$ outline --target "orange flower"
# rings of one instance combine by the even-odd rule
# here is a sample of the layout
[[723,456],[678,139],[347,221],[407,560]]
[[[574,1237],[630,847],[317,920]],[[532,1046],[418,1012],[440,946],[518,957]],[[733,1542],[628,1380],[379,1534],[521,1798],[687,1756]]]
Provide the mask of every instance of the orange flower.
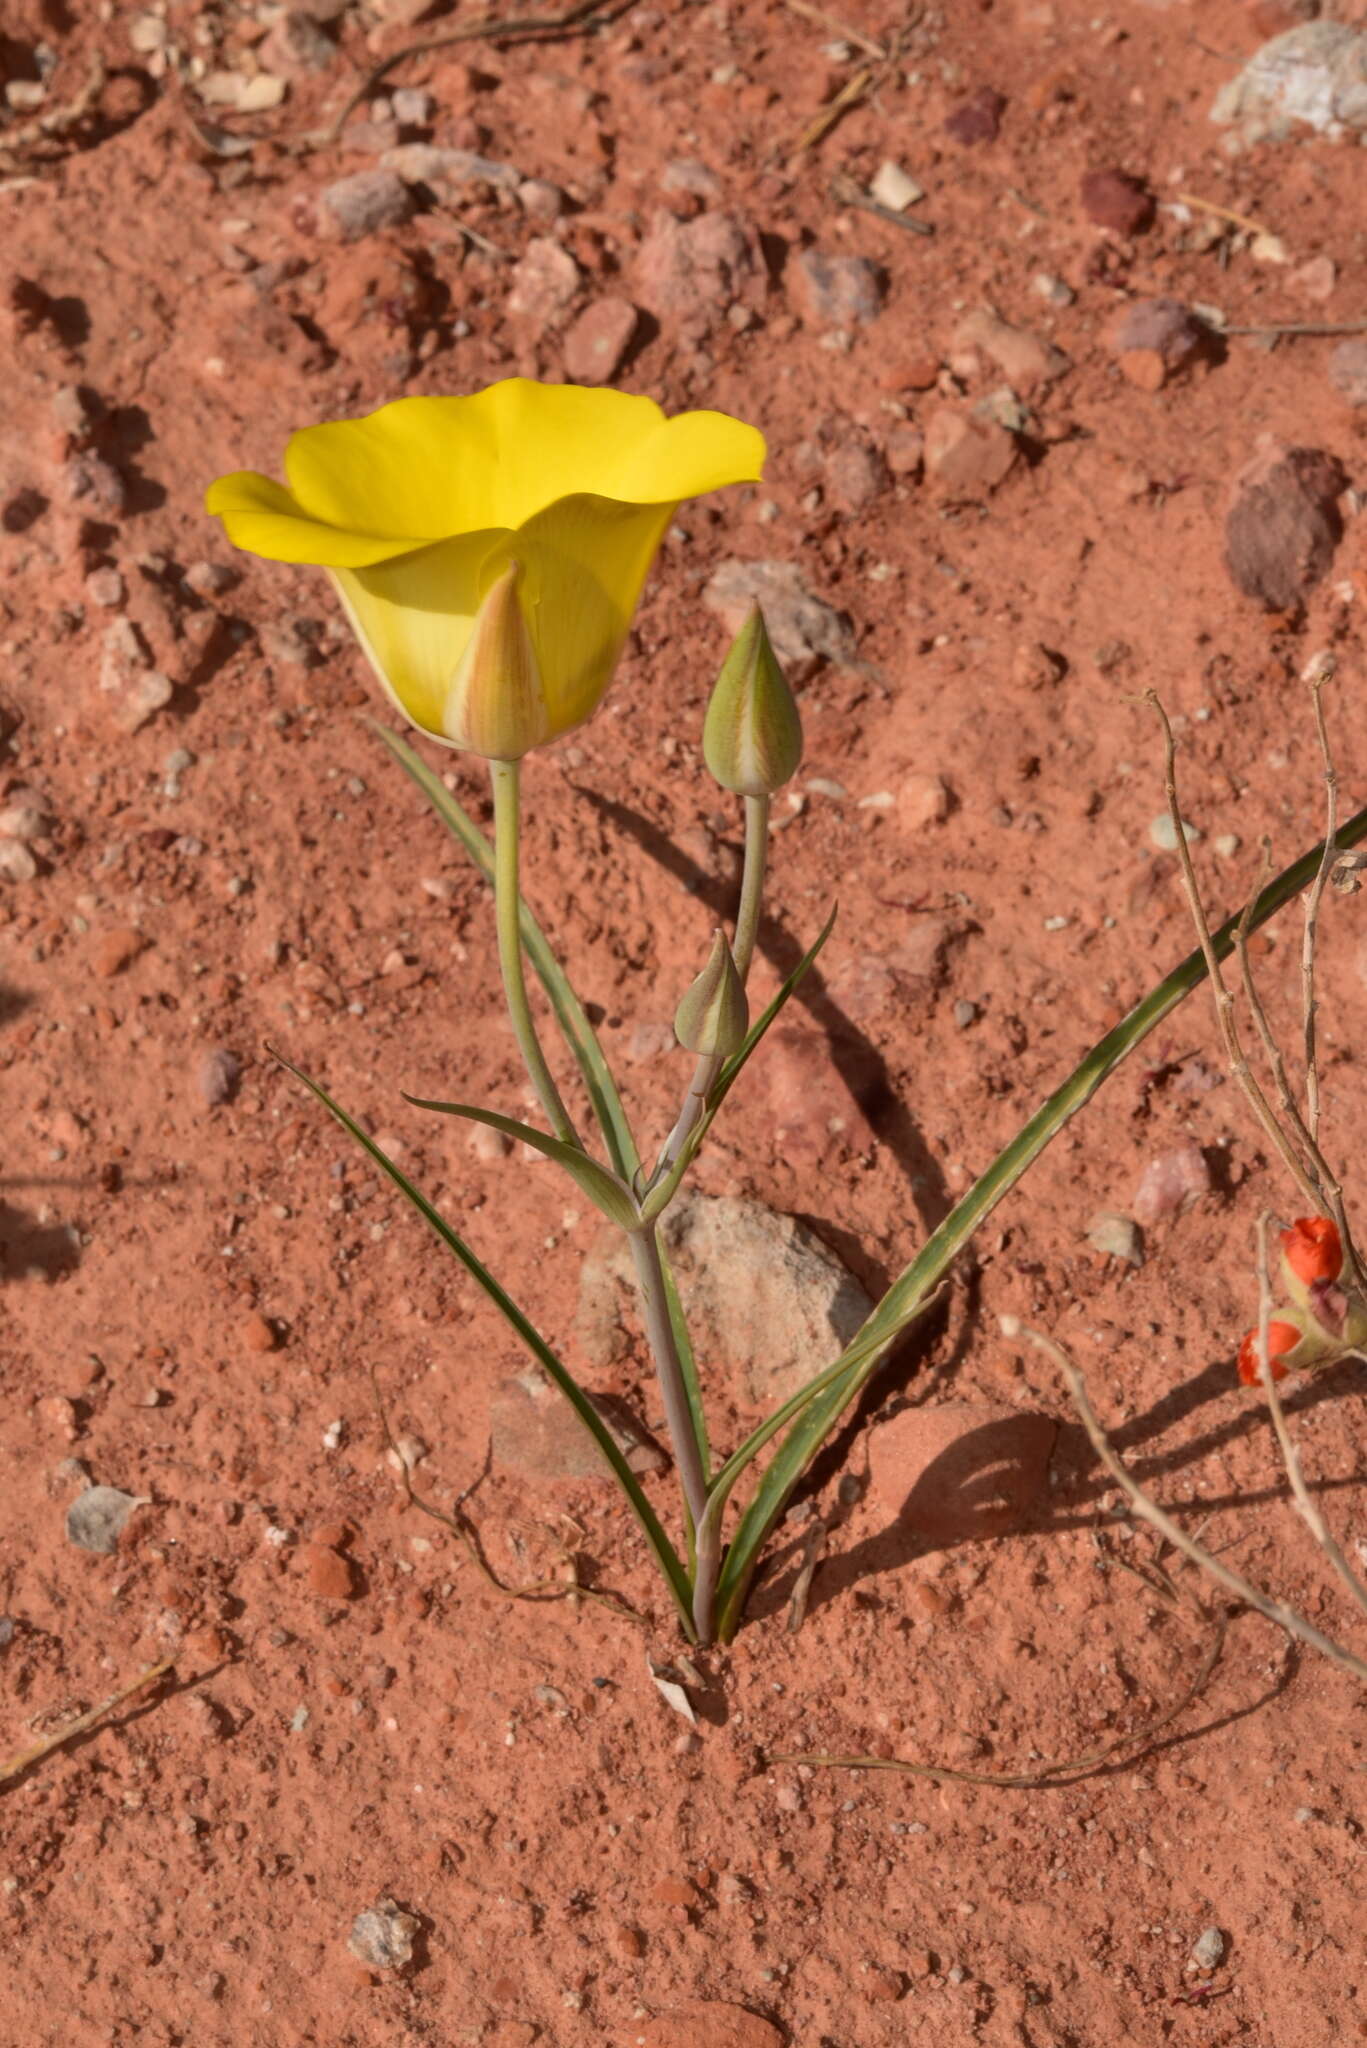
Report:
[[1306,1284],[1338,1278],[1343,1262],[1342,1242],[1336,1225],[1329,1217],[1297,1218],[1291,1227],[1282,1231],[1280,1241],[1284,1257],[1292,1273]]
[[[1296,1325],[1280,1320],[1272,1320],[1268,1327],[1268,1353],[1273,1378],[1279,1380],[1287,1376],[1288,1368],[1279,1362],[1281,1357],[1294,1351],[1302,1343],[1303,1333]],[[1259,1348],[1260,1332],[1256,1329],[1249,1332],[1242,1341],[1238,1355],[1238,1376],[1243,1385],[1261,1384]]]

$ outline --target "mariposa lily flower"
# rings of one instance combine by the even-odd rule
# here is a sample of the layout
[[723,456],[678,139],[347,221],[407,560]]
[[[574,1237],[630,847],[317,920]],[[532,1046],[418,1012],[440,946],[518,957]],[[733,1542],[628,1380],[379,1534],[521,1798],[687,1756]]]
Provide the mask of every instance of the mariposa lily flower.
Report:
[[380,681],[401,712],[433,738],[498,759],[512,759],[582,723],[596,708],[611,678],[651,563],[680,501],[723,486],[760,478],[766,445],[756,429],[715,411],[696,411],[668,419],[651,399],[611,391],[512,379],[467,396],[399,399],[365,418],[306,428],[291,437],[284,458],[287,485],[247,470],[217,479],[205,497],[233,544],[267,559],[321,566],[328,572]]

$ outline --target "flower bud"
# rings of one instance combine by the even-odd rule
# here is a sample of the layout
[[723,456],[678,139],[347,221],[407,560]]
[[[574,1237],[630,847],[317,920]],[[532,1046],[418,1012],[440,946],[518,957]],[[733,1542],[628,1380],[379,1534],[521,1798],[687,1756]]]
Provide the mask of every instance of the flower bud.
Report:
[[[1268,1354],[1271,1373],[1274,1380],[1287,1378],[1289,1367],[1281,1361],[1301,1347],[1304,1333],[1296,1325],[1275,1318],[1268,1324]],[[1238,1377],[1243,1385],[1261,1384],[1260,1349],[1260,1329],[1248,1331],[1240,1346],[1237,1363]]]
[[519,562],[510,562],[481,600],[468,642],[449,685],[442,722],[444,736],[457,746],[491,760],[516,760],[551,737],[551,721],[538,660],[518,594],[522,571]]
[[1299,1218],[1280,1234],[1281,1255],[1292,1275],[1307,1286],[1315,1282],[1337,1280],[1342,1269],[1343,1253],[1341,1238],[1335,1223],[1326,1217]]
[[728,1057],[737,1052],[744,1041],[748,1026],[748,1003],[725,934],[718,929],[707,964],[680,1001],[675,1018],[675,1033],[681,1045],[698,1055]]
[[755,604],[725,659],[707,708],[702,747],[709,771],[723,787],[740,794],[756,797],[773,794],[795,774],[802,755],[802,731],[797,705],[772,648],[759,604]]

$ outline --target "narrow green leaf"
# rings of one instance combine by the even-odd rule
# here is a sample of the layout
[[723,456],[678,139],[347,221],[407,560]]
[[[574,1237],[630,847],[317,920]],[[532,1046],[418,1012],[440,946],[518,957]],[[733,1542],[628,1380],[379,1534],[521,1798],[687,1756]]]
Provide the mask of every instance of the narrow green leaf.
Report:
[[561,1165],[602,1213],[627,1232],[639,1227],[640,1217],[634,1195],[616,1176],[577,1147],[510,1117],[472,1105],[417,1098],[405,1093],[403,1098],[414,1107],[478,1122],[524,1143]]
[[[523,900],[520,904],[521,936],[527,955],[546,992],[567,1045],[578,1065],[616,1173],[629,1183],[640,1162],[626,1115],[603,1050],[583,1007],[532,912]],[[376,720],[371,726],[404,771],[408,774],[488,881],[494,878],[494,848],[445,785],[401,736]]]
[[[639,1155],[611,1070],[585,1010],[541,928],[524,900],[520,902],[520,926],[523,945],[549,1000],[566,1043],[578,1065],[614,1169],[623,1181],[630,1184],[640,1165]],[[494,880],[494,848],[464,809],[405,739],[378,721],[371,721],[373,730],[488,881]],[[687,1394],[707,1470],[707,1439],[693,1350],[664,1247],[660,1251],[669,1294],[670,1315],[678,1345]]]
[[532,1324],[461,1237],[383,1151],[330,1096],[324,1088],[276,1051],[272,1053],[314,1096],[365,1151],[467,1270],[566,1398],[600,1450],[626,1496],[667,1580],[688,1637],[693,1638],[690,1589],[686,1571],[611,1433],[590,1400]]
[[710,1129],[723,1102],[740,1073],[816,959],[831,933],[839,908],[835,904],[815,942],[789,974],[767,1007],[749,1031],[738,1051],[723,1066],[707,1102],[707,1108],[668,1175],[651,1188],[641,1207],[646,1222],[656,1219],[670,1203]]
[[[849,1349],[860,1355],[833,1378],[824,1373],[825,1389],[804,1406],[764,1474],[739,1524],[719,1577],[718,1628],[723,1641],[734,1633],[762,1547],[801,1477],[841,1414],[871,1377],[886,1347],[916,1314],[974,1232],[1053,1139],[1135,1047],[1206,977],[1205,957],[1198,947],[1087,1054],[1074,1072],[1037,1111],[937,1229],[876,1306]],[[1255,930],[1312,882],[1323,854],[1322,843],[1276,877],[1256,898],[1248,927]],[[1336,843],[1346,849],[1367,836],[1367,808],[1337,828]],[[1213,946],[1219,959],[1232,953],[1241,912],[1214,933]]]

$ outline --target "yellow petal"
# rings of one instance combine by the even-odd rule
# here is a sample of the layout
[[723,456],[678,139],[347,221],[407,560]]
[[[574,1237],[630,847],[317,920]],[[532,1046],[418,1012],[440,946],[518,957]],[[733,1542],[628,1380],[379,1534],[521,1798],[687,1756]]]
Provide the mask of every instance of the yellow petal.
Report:
[[471,634],[476,613],[486,588],[506,562],[490,561],[490,551],[507,537],[486,532],[450,540],[370,566],[334,568],[331,576],[363,647],[388,695],[415,725],[450,744],[445,725],[448,697]]
[[480,604],[466,648],[452,678],[443,719],[444,735],[454,744],[490,760],[515,761],[552,736],[538,662],[519,597],[523,569],[515,560],[496,578]]
[[530,520],[504,545],[524,565],[523,608],[536,651],[553,734],[566,732],[589,717],[606,690],[630,625],[642,586],[675,505],[631,505],[579,494],[564,498]]
[[413,540],[338,529],[310,517],[286,488],[260,474],[243,470],[220,478],[206,491],[205,509],[221,519],[231,544],[268,559],[325,566],[359,566],[385,560],[413,547]]

